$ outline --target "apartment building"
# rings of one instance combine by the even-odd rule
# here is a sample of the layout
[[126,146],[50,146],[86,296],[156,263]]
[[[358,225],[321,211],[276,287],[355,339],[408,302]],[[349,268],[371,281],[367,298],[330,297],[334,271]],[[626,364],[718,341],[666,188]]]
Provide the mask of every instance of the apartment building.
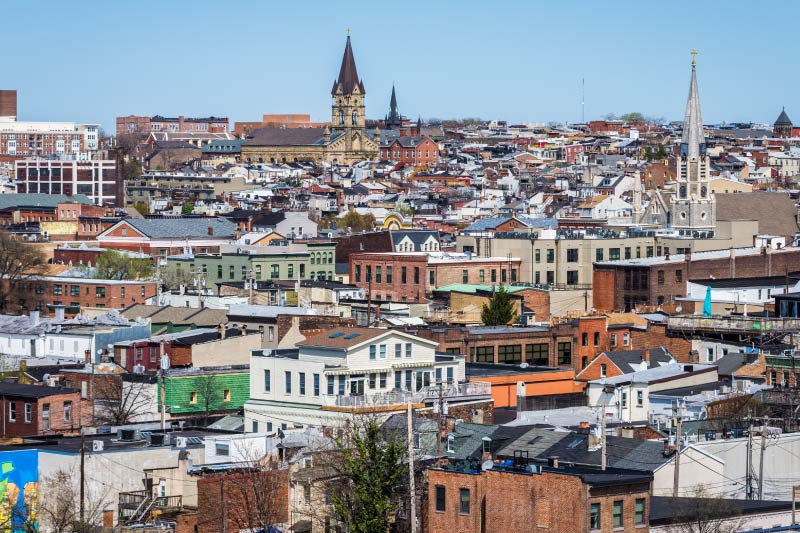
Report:
[[69,196],[77,194],[89,197],[95,205],[124,207],[122,203],[124,186],[123,177],[117,173],[116,161],[111,160],[62,158],[58,159],[29,158],[15,161],[18,193],[63,194]]
[[[35,157],[46,157],[54,155],[70,155],[75,158],[82,159],[89,158],[88,153],[98,150],[99,140],[99,124],[79,124],[72,122],[43,122],[19,121],[13,116],[0,116],[0,161],[12,161],[20,158]],[[5,107],[11,110],[11,103],[7,103]]]
[[229,131],[229,119],[225,117],[205,117],[191,118],[182,116],[174,117],[167,117],[159,115],[150,117],[131,115],[116,118],[116,135],[145,134],[164,131],[182,133],[192,132],[203,133],[224,133]]
[[490,403],[491,393],[489,383],[465,383],[464,356],[437,353],[435,342],[399,331],[375,328],[337,327],[297,343],[297,349],[255,351],[251,357],[250,372],[250,400],[244,405],[246,430],[268,432],[282,428],[313,426],[336,426],[353,414],[379,410],[383,416],[404,411],[408,402],[413,402],[418,408],[429,407],[439,398],[440,390],[451,409],[460,402],[481,400]]

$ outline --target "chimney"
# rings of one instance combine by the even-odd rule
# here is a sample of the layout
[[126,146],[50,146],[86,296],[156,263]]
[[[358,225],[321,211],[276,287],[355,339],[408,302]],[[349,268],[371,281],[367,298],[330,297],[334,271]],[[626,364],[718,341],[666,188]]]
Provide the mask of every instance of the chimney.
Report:
[[551,456],[549,457],[548,458],[548,466],[552,468],[557,469],[559,468],[558,456]]
[[89,349],[85,350],[85,362],[89,364],[93,363],[92,362],[91,354],[91,350],[87,350]]
[[225,339],[226,330],[224,324],[219,324],[218,328],[218,331],[220,339]]
[[34,311],[30,311],[30,317],[31,321],[34,326],[39,325],[40,321],[40,315],[39,311],[38,311],[32,310]]
[[55,321],[58,322],[63,322],[65,319],[65,308],[62,306],[59,306],[55,307]]
[[214,232],[212,226],[208,226],[208,228],[207,232],[209,236],[212,236]]

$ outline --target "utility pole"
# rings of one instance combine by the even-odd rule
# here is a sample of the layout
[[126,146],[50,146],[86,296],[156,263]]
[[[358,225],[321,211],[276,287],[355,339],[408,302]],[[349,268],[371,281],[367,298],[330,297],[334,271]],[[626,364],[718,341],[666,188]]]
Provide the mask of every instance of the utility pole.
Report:
[[746,476],[746,500],[753,500],[753,473],[752,450],[752,436],[753,426],[751,421],[749,429],[747,445]]
[[83,527],[85,523],[84,521],[85,517],[85,436],[83,430],[81,430],[80,443],[80,512],[79,510],[81,527]]
[[766,422],[767,420],[765,416],[762,420],[761,436],[760,453],[759,476],[759,500],[763,500],[764,478],[764,457],[766,445]]
[[675,411],[676,423],[677,424],[675,446],[676,451],[675,456],[674,476],[673,483],[673,497],[677,497],[679,490],[680,462],[681,444],[681,440],[682,418],[680,414],[680,409],[679,404],[676,403]]
[[413,430],[413,413],[412,400],[409,398],[407,405],[407,424],[408,430],[407,435],[409,463],[409,478],[410,500],[410,527],[411,533],[416,533],[417,529],[416,519],[415,490],[414,455]]
[[607,465],[606,433],[606,418],[607,398],[604,390],[601,417],[601,469],[605,472]]

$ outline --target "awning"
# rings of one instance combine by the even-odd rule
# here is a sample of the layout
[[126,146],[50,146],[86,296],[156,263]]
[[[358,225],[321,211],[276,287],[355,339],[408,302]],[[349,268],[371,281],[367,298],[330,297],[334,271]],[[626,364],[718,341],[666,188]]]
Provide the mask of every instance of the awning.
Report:
[[429,367],[433,367],[435,363],[434,361],[419,361],[417,362],[409,361],[407,362],[400,362],[392,364],[392,368],[412,368]]

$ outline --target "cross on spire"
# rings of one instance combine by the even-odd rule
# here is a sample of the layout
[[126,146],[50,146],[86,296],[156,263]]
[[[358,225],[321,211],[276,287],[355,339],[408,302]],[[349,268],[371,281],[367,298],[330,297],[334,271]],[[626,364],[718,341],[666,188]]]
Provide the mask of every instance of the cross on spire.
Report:
[[692,57],[692,66],[695,66],[696,64],[696,57],[699,52],[695,49],[692,49],[690,53],[691,53]]
[[348,27],[346,30],[347,36],[349,37],[351,33],[351,29]]

